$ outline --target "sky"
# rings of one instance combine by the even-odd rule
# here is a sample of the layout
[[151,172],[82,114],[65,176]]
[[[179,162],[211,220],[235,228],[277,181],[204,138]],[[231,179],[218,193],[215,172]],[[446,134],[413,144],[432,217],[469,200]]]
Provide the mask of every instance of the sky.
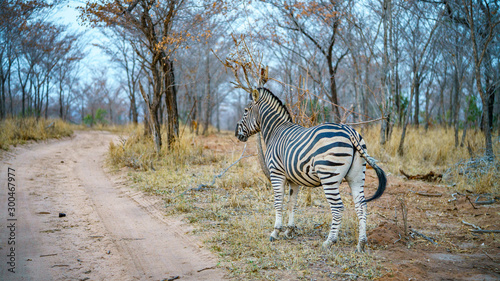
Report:
[[70,30],[82,33],[81,42],[86,45],[85,51],[86,55],[82,62],[83,67],[82,70],[82,77],[85,81],[85,76],[89,77],[89,81],[96,71],[103,69],[103,65],[110,65],[110,59],[97,47],[93,45],[96,44],[104,45],[107,40],[105,36],[96,28],[93,28],[83,25],[81,21],[78,17],[79,13],[76,8],[85,4],[80,1],[68,1],[68,3],[55,10],[50,20],[55,23],[68,25]]

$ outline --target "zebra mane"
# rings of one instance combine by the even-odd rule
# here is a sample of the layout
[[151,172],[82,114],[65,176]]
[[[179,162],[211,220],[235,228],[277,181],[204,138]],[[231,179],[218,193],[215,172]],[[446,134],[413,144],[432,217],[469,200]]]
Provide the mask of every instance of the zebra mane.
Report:
[[286,120],[290,122],[293,122],[291,115],[288,110],[287,108],[282,101],[269,90],[269,89],[262,87],[263,88],[258,88],[257,90],[262,93],[267,93],[267,95],[270,99],[271,100],[275,101],[283,110],[285,117]]

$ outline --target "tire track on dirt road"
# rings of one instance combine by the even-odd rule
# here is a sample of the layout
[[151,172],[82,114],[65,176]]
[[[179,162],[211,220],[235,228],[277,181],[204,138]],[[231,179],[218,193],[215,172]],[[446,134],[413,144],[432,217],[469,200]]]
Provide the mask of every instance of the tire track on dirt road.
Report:
[[[222,269],[216,268],[216,258],[197,241],[185,233],[190,229],[181,222],[163,215],[161,201],[124,186],[124,181],[103,171],[103,161],[110,141],[116,141],[116,136],[105,132],[76,132],[74,138],[22,146],[2,155],[0,179],[0,280],[162,280],[178,276],[180,280],[221,280],[224,274]],[[8,229],[8,205],[7,174],[8,168],[15,169],[16,190],[15,235],[15,273],[8,272],[10,247],[8,239],[12,232]],[[59,217],[59,212],[66,213],[66,217]]]

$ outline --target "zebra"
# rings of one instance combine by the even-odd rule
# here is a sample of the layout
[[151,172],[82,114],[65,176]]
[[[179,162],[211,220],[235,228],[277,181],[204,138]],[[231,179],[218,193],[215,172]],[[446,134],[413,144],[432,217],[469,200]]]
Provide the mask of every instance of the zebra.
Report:
[[[242,119],[236,124],[235,135],[240,141],[245,142],[254,134],[261,132],[263,138],[267,148],[265,154],[265,161],[270,173],[270,179],[274,193],[275,225],[270,237],[271,242],[277,239],[279,234],[282,230],[282,220],[284,189],[286,184],[290,184],[290,203],[293,207],[289,211],[289,220],[287,229],[284,235],[288,235],[290,230],[295,228],[294,215],[297,205],[297,198],[299,186],[317,187],[322,186],[331,210],[332,220],[329,234],[322,247],[327,248],[337,241],[342,214],[344,208],[339,191],[339,185],[344,177],[351,189],[359,224],[359,234],[357,248],[358,252],[363,252],[367,241],[366,232],[366,203],[379,198],[384,192],[387,180],[384,171],[376,164],[376,160],[368,155],[365,142],[360,135],[348,125],[332,123],[327,123],[312,127],[306,128],[292,122],[291,116],[284,104],[269,90],[265,88],[258,88],[251,91],[251,102],[245,110]],[[377,191],[372,197],[365,199],[364,189],[366,162],[373,167],[378,177],[379,183]]]

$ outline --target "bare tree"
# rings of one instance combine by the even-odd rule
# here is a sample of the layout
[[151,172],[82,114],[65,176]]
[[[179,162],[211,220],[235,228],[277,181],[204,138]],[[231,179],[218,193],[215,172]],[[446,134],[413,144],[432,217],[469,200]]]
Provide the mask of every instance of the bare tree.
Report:
[[110,31],[106,30],[102,30],[102,33],[111,41],[107,44],[98,45],[110,58],[112,62],[117,64],[121,70],[125,72],[125,77],[121,76],[121,80],[125,86],[124,89],[128,96],[130,107],[129,111],[130,113],[130,118],[133,123],[137,125],[138,121],[138,111],[137,100],[138,82],[141,76],[137,53],[133,49],[130,43],[131,39],[128,34],[119,29],[113,29]]
[[[420,73],[424,60],[427,56],[427,51],[429,46],[433,39],[434,34],[436,30],[439,25],[439,20],[432,20],[434,23],[431,22],[431,28],[428,33],[423,47],[414,50],[413,67],[412,71],[413,75],[411,86],[409,103],[408,107],[408,111],[406,115],[405,120],[403,123],[403,128],[398,148],[398,153],[401,157],[404,153],[404,144],[406,132],[410,117],[410,113],[409,110],[412,106],[412,102],[415,95],[417,85],[421,82],[419,73]],[[438,19],[442,16],[442,12],[438,12],[437,19]]]
[[292,1],[290,4],[279,1],[265,1],[270,4],[281,14],[281,18],[276,18],[275,25],[281,27],[282,29],[300,33],[303,36],[318,49],[326,61],[326,65],[328,70],[329,88],[328,98],[333,105],[332,109],[335,117],[335,121],[340,122],[341,118],[340,116],[336,77],[339,66],[343,59],[348,53],[348,48],[338,46],[341,23],[348,16],[345,10],[348,5],[343,3],[330,1],[317,1],[308,3],[296,2]]
[[[201,6],[197,5],[189,5],[190,1],[178,0],[171,0],[163,2],[158,2],[146,0],[137,0],[133,2],[123,0],[105,3],[89,1],[86,7],[81,9],[81,16],[97,24],[104,23],[109,26],[121,28],[131,34],[133,48],[142,61],[142,69],[152,77],[151,81],[154,91],[150,99],[139,82],[139,88],[147,105],[150,124],[154,137],[156,152],[160,153],[162,143],[159,123],[162,96],[165,95],[167,115],[167,144],[170,149],[178,136],[179,127],[177,103],[177,87],[175,76],[173,56],[179,47],[183,45],[187,39],[197,36],[190,33],[190,27],[195,26],[214,13],[219,11],[221,4],[217,2],[211,3],[205,3]],[[211,32],[205,32],[204,36],[209,36]]]
[[492,119],[493,111],[494,95],[496,86],[492,85],[488,85],[486,92],[483,87],[481,68],[482,64],[486,62],[486,67],[487,73],[492,71],[489,60],[490,52],[489,45],[495,34],[496,27],[500,24],[499,9],[498,5],[493,6],[487,1],[481,1],[475,2],[471,0],[464,0],[462,6],[464,10],[466,23],[470,31],[471,43],[473,52],[474,70],[476,82],[476,88],[480,95],[482,102],[484,118],[486,156],[492,158],[494,157],[491,134],[493,121]]

